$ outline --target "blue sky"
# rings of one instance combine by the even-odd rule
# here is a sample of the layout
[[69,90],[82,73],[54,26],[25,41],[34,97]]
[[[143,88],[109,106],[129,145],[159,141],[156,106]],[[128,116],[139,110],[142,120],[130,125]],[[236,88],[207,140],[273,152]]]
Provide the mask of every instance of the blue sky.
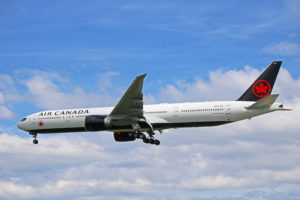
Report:
[[[251,199],[277,199],[297,199],[300,195],[296,188],[300,185],[299,168],[299,126],[295,120],[298,116],[300,93],[300,21],[300,0],[266,1],[172,1],[0,1],[0,132],[1,144],[0,159],[9,161],[0,165],[0,199],[75,199],[98,199],[110,197],[116,199],[183,199],[234,199],[238,198]],[[128,144],[115,144],[110,133],[70,134],[41,136],[39,147],[33,147],[29,135],[16,129],[16,123],[25,115],[45,109],[99,106],[114,106],[133,78],[141,73],[147,73],[144,89],[146,103],[217,100],[232,100],[237,98],[272,60],[282,60],[283,64],[274,90],[281,93],[280,100],[295,108],[290,114],[274,113],[273,118],[263,117],[254,120],[216,128],[172,130],[160,138],[163,143],[159,148],[136,143]],[[278,162],[285,155],[286,166]],[[259,135],[253,126],[259,127],[263,132]],[[148,161],[151,156],[157,165]],[[167,172],[165,167],[175,167]],[[117,152],[123,152],[126,156],[120,156]],[[113,168],[119,171],[114,176]],[[261,181],[251,179],[263,177]],[[37,176],[30,180],[31,175]]]

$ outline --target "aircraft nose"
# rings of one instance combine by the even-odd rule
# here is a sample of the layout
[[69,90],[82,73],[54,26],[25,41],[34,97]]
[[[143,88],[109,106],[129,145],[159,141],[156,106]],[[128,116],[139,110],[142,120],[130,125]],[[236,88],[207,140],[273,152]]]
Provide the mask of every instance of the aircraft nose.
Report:
[[22,130],[26,130],[24,128],[24,124],[21,122],[20,121],[17,125],[18,128]]

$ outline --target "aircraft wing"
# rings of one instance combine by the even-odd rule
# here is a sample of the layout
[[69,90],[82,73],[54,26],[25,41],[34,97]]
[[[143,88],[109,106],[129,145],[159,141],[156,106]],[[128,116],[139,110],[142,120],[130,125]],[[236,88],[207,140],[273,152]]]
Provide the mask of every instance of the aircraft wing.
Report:
[[142,91],[144,78],[145,78],[146,74],[142,74],[142,75],[136,77],[120,100],[110,114],[110,116],[115,115],[122,115],[128,117],[135,117],[139,119],[143,118],[143,95]]

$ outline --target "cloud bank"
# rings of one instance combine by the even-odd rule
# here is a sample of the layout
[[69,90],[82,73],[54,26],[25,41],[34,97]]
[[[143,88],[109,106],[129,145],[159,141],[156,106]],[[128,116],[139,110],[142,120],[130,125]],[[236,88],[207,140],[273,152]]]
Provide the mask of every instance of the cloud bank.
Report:
[[298,44],[297,43],[285,42],[279,42],[281,43],[270,45],[268,45],[264,50],[265,52],[270,54],[286,56],[293,55],[298,55],[300,53],[300,49]]
[[[112,134],[108,132],[68,134],[39,135],[40,145],[33,145],[30,137],[21,137],[17,134],[7,134],[4,129],[0,135],[0,199],[138,199],[199,199],[297,199],[300,195],[298,188],[300,184],[299,130],[298,115],[300,111],[300,80],[292,77],[287,70],[281,69],[273,92],[281,93],[281,100],[294,110],[290,112],[276,112],[248,120],[218,127],[171,130],[158,137],[161,141],[161,146],[144,145],[140,140],[129,143],[115,143]],[[246,65],[242,70],[219,70],[211,71],[208,80],[203,80],[197,77],[191,82],[184,80],[162,87],[158,95],[150,94],[157,102],[168,101],[194,101],[220,99],[233,99],[238,97],[251,83],[261,71]],[[23,81],[27,92],[36,97],[33,103],[49,107],[56,105],[46,98],[51,98],[63,106],[72,99],[81,99],[73,105],[85,104],[89,102],[89,92],[64,92],[53,78],[34,76]]]

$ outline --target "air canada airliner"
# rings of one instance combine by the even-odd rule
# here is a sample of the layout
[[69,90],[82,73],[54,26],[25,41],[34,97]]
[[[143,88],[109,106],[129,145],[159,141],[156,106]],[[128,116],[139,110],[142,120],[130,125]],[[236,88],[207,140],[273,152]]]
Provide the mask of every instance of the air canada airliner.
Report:
[[161,132],[166,129],[177,128],[215,126],[222,125],[250,118],[271,112],[281,110],[290,110],[283,107],[283,103],[274,103],[279,95],[271,93],[282,62],[280,61],[274,61],[270,65],[236,101],[197,102],[183,103],[144,105],[142,91],[145,74],[140,75],[135,78],[115,107],[84,108],[76,109],[50,110],[38,112],[27,116],[18,123],[18,128],[28,132],[33,136],[33,143],[38,145],[37,134],[74,132],[97,131],[108,131],[113,133],[115,141],[122,142],[133,141],[140,138],[144,143],[159,145],[160,141],[155,138],[155,131]]

